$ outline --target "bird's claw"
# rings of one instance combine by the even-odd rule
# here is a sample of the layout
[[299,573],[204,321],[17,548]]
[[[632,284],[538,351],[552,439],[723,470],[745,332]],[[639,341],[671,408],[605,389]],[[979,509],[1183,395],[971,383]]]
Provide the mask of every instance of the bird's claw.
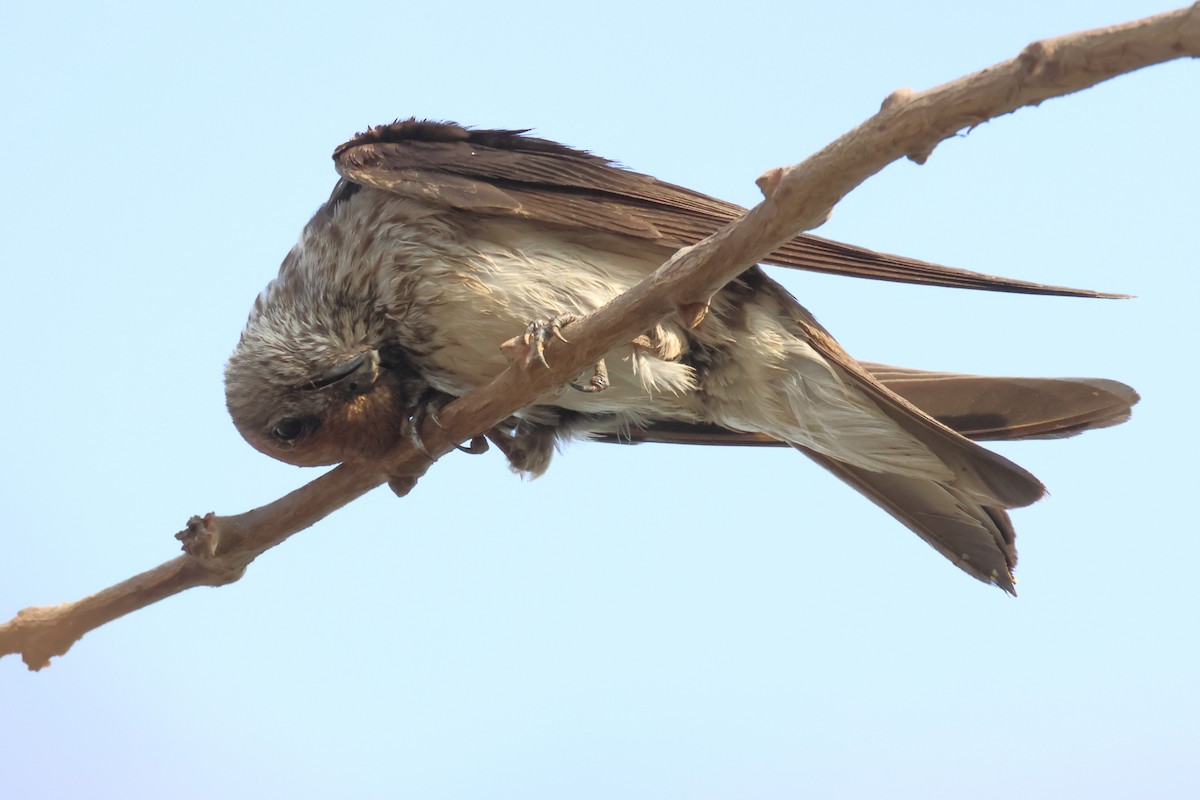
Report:
[[[438,412],[451,398],[444,396],[436,396],[418,404],[411,417],[405,419],[403,425],[403,432],[418,452],[431,461],[435,460],[420,435],[420,429],[427,418],[440,430],[446,430],[438,416]],[[466,445],[456,444],[455,449],[470,454],[481,454],[487,452],[488,448],[487,440],[482,436],[475,436]]]
[[424,419],[428,415],[424,410],[425,406],[419,406],[412,416],[404,420],[403,424],[404,432],[410,442],[419,453],[431,461],[435,460],[426,447],[420,435],[420,429]]
[[[552,337],[569,344],[562,332],[563,328],[574,322],[578,321],[579,317],[568,313],[545,319],[533,320],[527,327],[522,339],[528,349],[527,358],[531,363],[535,359],[548,369],[550,368],[545,356],[545,345]],[[582,385],[572,382],[570,386],[579,391],[590,393],[604,391],[610,384],[606,363],[602,359],[593,366],[592,376],[586,385]]]
[[466,445],[456,445],[456,449],[467,454],[476,455],[482,454],[487,452],[489,448],[488,442],[485,436],[480,435],[472,438],[470,442]]
[[529,351],[527,357],[530,362],[536,358],[544,367],[549,368],[544,352],[545,346],[552,336],[564,342],[569,343],[562,333],[563,328],[580,318],[573,314],[564,314],[545,319],[532,320],[528,325],[522,338]]
[[569,384],[572,388],[585,393],[594,393],[606,390],[610,385],[606,362],[602,358],[593,367],[593,372],[592,376],[586,385],[580,385],[573,382]]

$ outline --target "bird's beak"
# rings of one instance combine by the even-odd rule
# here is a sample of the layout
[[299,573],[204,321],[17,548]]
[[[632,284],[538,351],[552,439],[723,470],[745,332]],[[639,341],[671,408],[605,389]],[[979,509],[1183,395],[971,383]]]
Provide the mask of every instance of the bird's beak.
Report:
[[357,394],[364,394],[373,387],[380,374],[380,356],[376,350],[369,350],[360,353],[349,359],[338,364],[299,387],[308,390],[320,389],[338,383],[347,382],[351,391]]

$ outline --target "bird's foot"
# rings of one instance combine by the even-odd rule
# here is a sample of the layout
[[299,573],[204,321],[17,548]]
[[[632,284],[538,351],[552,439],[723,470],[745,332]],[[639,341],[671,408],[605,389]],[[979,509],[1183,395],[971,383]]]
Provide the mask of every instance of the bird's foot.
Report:
[[554,450],[556,435],[554,427],[518,422],[514,425],[511,419],[508,424],[503,423],[495,427],[485,435],[506,456],[513,471],[531,478],[540,476],[547,468]]
[[557,338],[565,343],[569,341],[562,334],[563,328],[579,319],[575,314],[564,314],[545,319],[537,319],[529,322],[523,335],[522,340],[528,349],[526,357],[529,363],[536,359],[545,367],[549,368],[544,351],[546,345],[552,337]]
[[[562,329],[572,323],[578,321],[579,316],[567,313],[549,318],[531,321],[528,325],[522,339],[528,350],[526,357],[530,363],[535,359],[548,369],[549,365],[545,357],[545,347],[551,338],[557,338],[565,343],[570,341],[563,336]],[[586,384],[581,385],[574,382],[569,383],[571,387],[579,391],[593,393],[603,391],[609,387],[609,378],[606,363],[602,358],[592,368],[592,375]]]
[[[438,417],[438,412],[456,398],[442,393],[429,392],[419,401],[411,415],[403,421],[402,432],[419,452],[432,462],[434,459],[421,437],[420,432],[426,420],[431,420],[438,429],[446,430]],[[467,445],[455,445],[456,449],[469,454],[481,454],[488,451],[487,439],[481,435],[472,438]]]
[[431,419],[438,428],[443,428],[437,417],[437,412],[443,404],[436,401],[423,401],[417,405],[411,416],[404,418],[402,425],[402,432],[418,452],[431,461],[435,460],[421,437],[420,431],[426,419]]
[[606,390],[609,386],[609,378],[606,364],[603,358],[601,359],[592,366],[592,375],[587,384],[583,385],[572,382],[569,384],[572,388],[585,393],[594,393]]

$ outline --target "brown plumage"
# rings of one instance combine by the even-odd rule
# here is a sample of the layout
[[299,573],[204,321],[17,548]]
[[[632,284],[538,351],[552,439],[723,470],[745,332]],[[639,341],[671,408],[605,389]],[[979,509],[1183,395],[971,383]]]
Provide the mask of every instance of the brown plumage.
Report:
[[[736,206],[614,166],[604,159],[515,131],[471,131],[455,125],[411,120],[371,129],[337,149],[334,158],[342,178],[256,306],[227,370],[227,401],[237,427],[257,449],[295,464],[327,463],[377,454],[397,440],[409,416],[437,396],[458,396],[488,381],[506,366],[498,344],[524,331],[530,322],[592,311],[645,276],[679,248],[704,238],[743,212]],[[1124,384],[1096,379],[1011,379],[921,372],[856,362],[783,288],[754,267],[714,297],[709,315],[693,329],[679,319],[665,320],[634,342],[608,353],[608,387],[595,393],[558,388],[490,434],[520,472],[541,474],[557,440],[579,435],[610,441],[724,444],[786,444],[799,449],[853,485],[973,576],[1011,591],[1016,554],[1008,509],[1034,503],[1045,491],[1034,476],[971,439],[1065,436],[1125,420],[1138,396]],[[874,279],[986,290],[1093,297],[1112,295],[990,276],[875,252],[806,235],[798,236],[767,259],[771,264]]]

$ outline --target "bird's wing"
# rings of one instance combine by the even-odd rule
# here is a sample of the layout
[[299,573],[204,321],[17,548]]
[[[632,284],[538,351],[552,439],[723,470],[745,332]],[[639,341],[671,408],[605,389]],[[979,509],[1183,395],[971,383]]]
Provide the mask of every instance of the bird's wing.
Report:
[[865,395],[900,428],[919,441],[951,470],[953,486],[987,504],[1007,508],[1029,505],[1044,496],[1045,488],[1033,475],[1018,465],[956,432],[887,387],[844,350],[813,316],[781,287],[763,276],[760,291],[773,293],[780,308],[785,309],[801,337],[824,359],[845,385]]
[[1012,573],[1017,561],[1014,529],[1004,508],[988,505],[961,491],[934,480],[873,472],[844,463],[803,447],[797,448],[869,498],[920,537],[966,573],[984,582],[994,584],[1011,594],[1016,594]]
[[1093,378],[1044,378],[994,377],[942,372],[928,372],[861,361],[863,368],[886,387],[943,424],[974,440],[1012,440],[1066,438],[1085,431],[1117,425],[1129,419],[1132,408],[1140,399],[1136,391],[1127,385],[1113,380]]
[[808,454],[890,513],[966,572],[1013,593],[1012,569],[1016,562],[1015,537],[1005,509],[1028,505],[1045,495],[1045,487],[1028,471],[947,427],[886,386],[841,348],[810,314],[779,286],[769,281],[762,286],[775,292],[781,303],[790,303],[790,316],[811,346],[821,355],[846,385],[864,394],[900,428],[917,439],[949,468],[950,478],[942,479],[871,472],[812,452]]
[[[1064,437],[1125,422],[1139,398],[1133,389],[1116,381],[1082,378],[1009,378],[922,371],[864,362],[862,368],[884,387],[961,434],[976,439],[1005,440]],[[861,492],[967,573],[1015,594],[1012,572],[1017,560],[1014,529],[1003,506],[981,502],[977,497],[939,481],[863,470],[803,447],[796,448]],[[716,426],[666,422],[597,437],[602,441],[732,445],[789,446],[764,435],[733,432]],[[984,472],[997,469],[991,458],[985,457]],[[1036,481],[1029,489],[1039,491]]]
[[[470,130],[454,124],[411,119],[373,128],[335,149],[336,167],[345,180],[463,211],[487,215],[509,216],[639,239],[671,251],[705,238],[744,213],[741,207],[622,168],[605,159],[546,140],[524,135],[526,131]],[[1094,297],[1122,296],[992,276],[887,254],[804,234],[791,240],[768,258],[767,263],[828,273],[890,281],[1007,292]]]
[[[1113,426],[1127,420],[1139,397],[1131,387],[1116,381],[1090,378],[1031,378],[986,376],[917,370],[861,361],[862,366],[883,385],[944,425],[973,440],[984,441],[1065,438],[1089,430]],[[593,441],[634,444],[644,442],[744,446],[790,446],[763,434],[734,432],[716,425],[680,423],[667,421],[594,436]]]

